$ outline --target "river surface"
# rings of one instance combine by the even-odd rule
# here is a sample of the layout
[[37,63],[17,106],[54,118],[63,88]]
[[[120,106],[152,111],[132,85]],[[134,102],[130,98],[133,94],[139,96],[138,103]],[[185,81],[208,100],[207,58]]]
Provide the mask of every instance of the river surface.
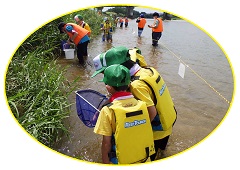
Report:
[[[167,146],[166,151],[158,157],[162,159],[175,155],[192,147],[200,142],[215,130],[222,120],[228,111],[233,93],[233,80],[232,71],[228,60],[219,46],[204,32],[195,26],[185,21],[164,21],[164,31],[157,47],[152,47],[151,38],[151,29],[146,26],[142,34],[142,38],[138,38],[137,33],[137,25],[135,20],[131,20],[127,28],[121,28],[117,27],[113,34],[113,43],[102,42],[100,35],[89,43],[88,50],[89,55],[88,60],[88,65],[84,67],[79,66],[75,55],[75,60],[68,60],[63,57],[58,60],[58,63],[63,66],[70,66],[67,71],[67,78],[71,81],[80,76],[76,90],[86,89],[90,88],[105,94],[107,93],[104,84],[97,81],[103,78],[101,74],[91,79],[94,69],[91,63],[94,57],[114,46],[125,46],[129,48],[137,47],[141,49],[143,55],[149,65],[155,67],[159,72],[167,85],[178,113],[178,118],[174,127]],[[93,129],[85,126],[77,116],[76,105],[72,104],[70,117],[65,121],[70,133],[69,138],[63,137],[56,147],[57,151],[66,155],[91,162],[101,163],[101,144],[102,136],[93,133]],[[183,78],[178,74],[180,62],[185,66],[185,73]],[[69,98],[71,102],[75,102],[75,94],[73,93]],[[148,18],[147,24],[152,24],[153,20]]]

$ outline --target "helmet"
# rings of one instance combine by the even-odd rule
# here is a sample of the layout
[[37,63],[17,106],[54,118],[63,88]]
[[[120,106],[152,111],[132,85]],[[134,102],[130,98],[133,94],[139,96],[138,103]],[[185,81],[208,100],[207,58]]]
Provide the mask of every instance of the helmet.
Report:
[[144,14],[140,14],[140,17],[143,18],[144,18]]
[[67,31],[70,32],[74,29],[73,28],[71,25],[67,25],[66,28]]

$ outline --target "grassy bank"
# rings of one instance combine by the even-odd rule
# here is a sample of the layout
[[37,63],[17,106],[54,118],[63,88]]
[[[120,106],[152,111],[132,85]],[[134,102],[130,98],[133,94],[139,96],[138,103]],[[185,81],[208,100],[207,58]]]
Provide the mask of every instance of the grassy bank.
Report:
[[12,111],[17,120],[26,131],[33,136],[38,140],[49,147],[53,145],[55,141],[58,141],[59,133],[63,133],[67,134],[67,131],[62,122],[62,120],[68,116],[69,112],[68,108],[70,104],[68,103],[67,98],[68,93],[70,92],[64,82],[66,81],[63,75],[65,70],[61,70],[58,65],[56,65],[54,61],[49,62],[48,60],[41,58],[36,57],[37,54],[33,52],[25,56],[21,59],[14,59],[11,63],[7,76],[6,83],[7,81],[7,90],[8,101]]
[[[10,62],[6,76],[6,93],[9,105],[13,114],[23,128],[25,128],[27,132],[39,141],[48,147],[52,147],[57,140],[59,139],[60,135],[67,135],[68,131],[64,125],[63,121],[69,114],[69,107],[71,104],[67,99],[68,95],[74,91],[74,82],[69,82],[64,76],[66,69],[61,67],[56,64],[55,60],[61,55],[60,44],[66,35],[60,34],[57,27],[59,22],[63,21],[66,22],[74,22],[73,19],[74,15],[78,13],[83,15],[84,19],[90,26],[92,30],[92,39],[100,33],[100,24],[103,20],[102,16],[99,16],[94,10],[84,10],[61,17],[45,25],[28,37],[18,49],[14,55],[11,62]],[[78,81],[77,77],[74,81]]]

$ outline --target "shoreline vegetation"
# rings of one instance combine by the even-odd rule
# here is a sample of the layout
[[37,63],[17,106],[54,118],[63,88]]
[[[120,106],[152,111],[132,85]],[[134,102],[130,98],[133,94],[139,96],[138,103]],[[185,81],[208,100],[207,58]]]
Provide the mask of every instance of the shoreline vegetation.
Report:
[[58,65],[56,63],[57,58],[61,57],[62,53],[60,47],[61,41],[66,40],[67,38],[67,34],[61,35],[57,27],[59,22],[74,23],[73,17],[77,14],[81,14],[86,22],[90,25],[92,31],[91,36],[91,40],[101,33],[100,26],[104,17],[108,17],[113,24],[114,20],[112,13],[104,12],[99,14],[99,12],[94,9],[84,9],[61,17],[48,23],[32,34],[20,45],[10,62],[6,76],[6,94],[9,106],[14,116],[22,127],[32,136],[41,143],[53,149],[55,143],[57,143],[63,135],[68,135],[68,131],[63,121],[69,116],[71,103],[69,102],[68,97],[75,89],[75,82],[82,80],[78,76],[73,82],[69,82],[64,75],[65,75],[67,68],[62,68]]
[[62,135],[68,135],[68,131],[63,122],[63,120],[69,116],[71,103],[69,102],[68,97],[75,89],[74,85],[76,81],[82,80],[78,77],[72,82],[70,82],[65,78],[66,68],[61,68],[56,62],[57,58],[61,56],[62,52],[60,49],[61,41],[68,39],[65,35],[60,34],[58,28],[58,23],[63,21],[67,23],[70,22],[74,23],[73,17],[77,14],[81,14],[84,18],[85,22],[89,23],[92,31],[91,38],[94,39],[100,32],[100,25],[103,20],[103,16],[98,15],[96,11],[90,9],[86,9],[69,14],[52,21],[42,27],[28,37],[19,47],[13,56],[8,68],[6,75],[6,94],[9,106],[14,116],[22,127],[32,136],[37,140],[48,147],[53,148],[55,143],[60,139]]

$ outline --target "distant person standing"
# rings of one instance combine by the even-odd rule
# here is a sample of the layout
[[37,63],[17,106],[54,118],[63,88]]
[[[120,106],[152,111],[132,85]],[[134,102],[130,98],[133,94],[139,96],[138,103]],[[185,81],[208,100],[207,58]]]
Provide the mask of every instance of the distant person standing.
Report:
[[163,30],[163,23],[161,18],[159,18],[159,13],[155,12],[153,14],[154,21],[152,25],[148,25],[149,28],[152,28],[152,45],[154,46],[158,46],[158,40],[161,38]]
[[123,21],[122,17],[119,18],[120,28],[124,27],[123,26]]
[[141,14],[140,17],[138,17],[136,21],[138,24],[138,37],[141,37],[141,35],[143,31],[144,27],[146,23],[146,19],[144,18],[144,14]]
[[103,32],[102,41],[108,40],[106,41],[110,43],[112,42],[112,31],[113,33],[112,25],[107,16],[106,18],[105,16],[104,21],[104,22],[101,26],[101,30],[103,30]]
[[129,20],[128,19],[126,16],[124,20],[125,22],[125,27],[129,26],[128,25]]
[[118,22],[119,18],[118,16],[115,20],[115,26],[117,27]]

